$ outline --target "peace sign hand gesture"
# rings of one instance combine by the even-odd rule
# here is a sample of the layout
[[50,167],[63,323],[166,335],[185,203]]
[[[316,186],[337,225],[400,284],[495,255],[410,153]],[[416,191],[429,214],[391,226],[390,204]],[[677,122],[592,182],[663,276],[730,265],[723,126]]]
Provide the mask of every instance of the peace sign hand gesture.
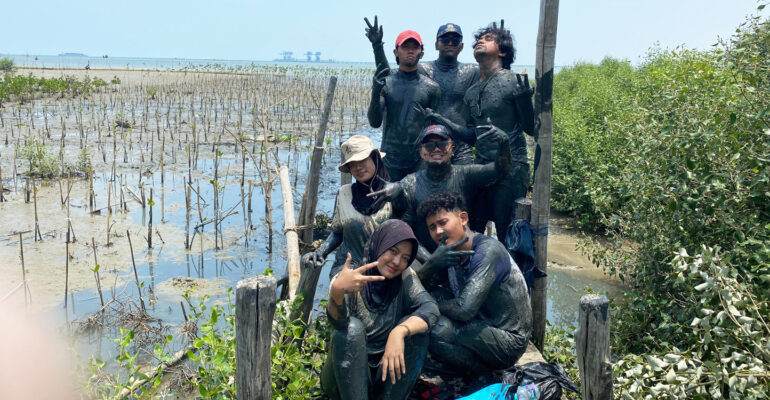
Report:
[[383,36],[383,28],[380,24],[378,27],[378,20],[375,14],[374,20],[374,24],[371,24],[369,20],[365,17],[364,19],[367,25],[367,28],[365,28],[366,35],[367,37],[373,45],[381,44]]
[[350,268],[352,256],[348,253],[344,266],[335,279],[331,286],[331,295],[334,297],[341,297],[342,294],[356,293],[362,290],[367,283],[385,280],[385,277],[380,275],[365,275],[365,271],[377,267],[377,261],[363,265],[363,266],[353,269]]

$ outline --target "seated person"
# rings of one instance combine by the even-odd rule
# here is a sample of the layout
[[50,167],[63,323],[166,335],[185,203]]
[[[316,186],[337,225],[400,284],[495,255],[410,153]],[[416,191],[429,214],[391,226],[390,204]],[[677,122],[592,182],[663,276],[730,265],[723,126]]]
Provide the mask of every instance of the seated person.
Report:
[[449,245],[468,239],[455,249],[462,251],[474,251],[472,255],[463,256],[460,262],[447,267],[448,293],[436,293],[441,315],[431,332],[429,350],[432,357],[443,363],[450,373],[465,374],[471,371],[477,375],[485,375],[494,371],[512,367],[525,351],[532,331],[532,313],[526,285],[523,276],[503,245],[494,238],[471,231],[468,227],[469,217],[462,198],[458,193],[443,193],[431,196],[418,207],[418,215],[423,218],[434,241],[444,240]]
[[416,276],[408,267],[414,260],[417,250],[417,241],[410,227],[401,220],[389,220],[382,223],[372,234],[366,246],[363,261],[351,265],[351,258],[349,254],[341,272],[332,280],[327,311],[329,320],[334,329],[327,357],[321,373],[321,386],[325,394],[332,399],[406,399],[420,372],[427,353],[428,331],[438,318],[438,308],[435,301],[425,290]]

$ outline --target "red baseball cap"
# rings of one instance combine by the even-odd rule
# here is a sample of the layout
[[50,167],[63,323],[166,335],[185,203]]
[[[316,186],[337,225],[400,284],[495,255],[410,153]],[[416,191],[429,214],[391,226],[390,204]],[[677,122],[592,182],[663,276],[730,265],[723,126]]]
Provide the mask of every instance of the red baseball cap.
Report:
[[423,43],[420,36],[417,32],[411,30],[407,30],[402,32],[397,36],[396,43],[397,47],[402,45],[406,41],[410,39],[415,39],[422,47]]

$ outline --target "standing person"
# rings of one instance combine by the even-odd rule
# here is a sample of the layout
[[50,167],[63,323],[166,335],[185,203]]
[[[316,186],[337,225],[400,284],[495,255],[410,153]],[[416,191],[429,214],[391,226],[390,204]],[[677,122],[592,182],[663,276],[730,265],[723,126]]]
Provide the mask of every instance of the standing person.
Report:
[[[451,121],[461,126],[466,126],[468,116],[464,109],[465,105],[463,101],[465,93],[469,87],[479,81],[480,74],[478,66],[458,62],[458,57],[463,48],[463,34],[460,26],[453,23],[446,23],[438,28],[435,44],[435,48],[439,53],[437,60],[419,64],[419,72],[434,80],[439,86],[441,90],[441,101],[439,106],[436,110]],[[382,39],[383,35],[382,27],[378,25],[377,15],[375,16],[373,26],[366,17],[366,34],[372,45],[378,70],[388,68],[388,62],[384,52]],[[455,137],[452,163],[456,165],[469,164],[473,163],[473,153],[470,144]]]
[[[341,186],[337,194],[331,226],[331,232],[324,242],[315,250],[302,256],[303,264],[313,263],[317,268],[322,268],[329,254],[339,248],[337,255],[351,254],[355,260],[362,260],[364,253],[364,247],[373,231],[382,222],[392,217],[392,207],[390,202],[380,202],[375,204],[377,198],[366,196],[371,193],[383,189],[390,177],[382,162],[387,153],[381,153],[374,146],[368,137],[361,135],[353,135],[341,145],[342,162],[337,168],[342,172],[349,172],[355,179],[354,183]],[[330,278],[336,275],[342,268],[345,261],[344,256],[336,257],[330,272]]]
[[525,351],[532,331],[532,314],[525,280],[503,244],[491,237],[479,234],[469,229],[468,223],[469,219],[461,196],[456,193],[442,193],[431,196],[418,207],[418,214],[424,221],[434,241],[444,240],[448,245],[461,244],[455,248],[459,251],[473,251],[472,255],[463,255],[458,263],[445,267],[450,289],[445,297],[435,293],[441,315],[431,332],[429,349],[431,356],[444,363],[446,368],[458,374],[487,375],[493,371],[511,368]]
[[370,125],[375,128],[383,126],[381,149],[390,155],[384,162],[392,181],[397,181],[417,169],[419,161],[416,150],[419,133],[426,124],[425,116],[414,109],[414,105],[438,108],[441,100],[440,88],[434,81],[417,72],[419,60],[424,56],[422,40],[417,32],[407,30],[398,35],[394,52],[399,71],[391,75],[388,67],[378,71],[373,79],[372,96],[367,115]]
[[469,113],[468,125],[464,126],[460,125],[432,110],[425,110],[426,117],[434,119],[447,126],[457,136],[476,144],[476,163],[486,163],[496,158],[498,147],[496,142],[488,132],[503,132],[509,136],[512,166],[508,176],[490,189],[483,191],[471,204],[471,229],[481,232],[489,219],[495,222],[498,238],[503,242],[509,224],[513,217],[513,210],[516,198],[525,197],[529,181],[529,168],[524,132],[532,135],[534,131],[534,112],[531,98],[533,93],[526,76],[511,72],[510,67],[515,58],[515,49],[510,31],[504,28],[502,20],[499,28],[495,22],[475,33],[474,58],[478,61],[480,72],[480,81],[470,87],[463,98]]
[[369,238],[363,261],[352,263],[349,254],[343,268],[331,284],[327,312],[333,331],[328,354],[321,373],[321,385],[324,393],[332,399],[406,399],[418,377],[427,353],[428,337],[426,333],[438,318],[438,308],[435,301],[425,290],[416,276],[408,267],[416,257],[417,242],[410,227],[401,220],[389,220],[380,225]]

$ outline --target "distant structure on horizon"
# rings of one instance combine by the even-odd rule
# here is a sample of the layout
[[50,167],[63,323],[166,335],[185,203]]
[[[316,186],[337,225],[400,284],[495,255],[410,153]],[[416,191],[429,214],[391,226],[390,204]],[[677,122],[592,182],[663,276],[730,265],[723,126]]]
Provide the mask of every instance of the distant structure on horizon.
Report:
[[306,60],[297,59],[293,57],[293,52],[289,51],[285,51],[278,54],[282,57],[274,60],[274,61],[287,62],[309,62],[328,63],[332,63],[336,61],[332,59],[326,60],[321,60],[320,56],[323,54],[319,51],[314,52],[308,51],[304,54],[306,56]]
[[58,56],[63,57],[89,57],[85,54],[79,53],[59,53]]

